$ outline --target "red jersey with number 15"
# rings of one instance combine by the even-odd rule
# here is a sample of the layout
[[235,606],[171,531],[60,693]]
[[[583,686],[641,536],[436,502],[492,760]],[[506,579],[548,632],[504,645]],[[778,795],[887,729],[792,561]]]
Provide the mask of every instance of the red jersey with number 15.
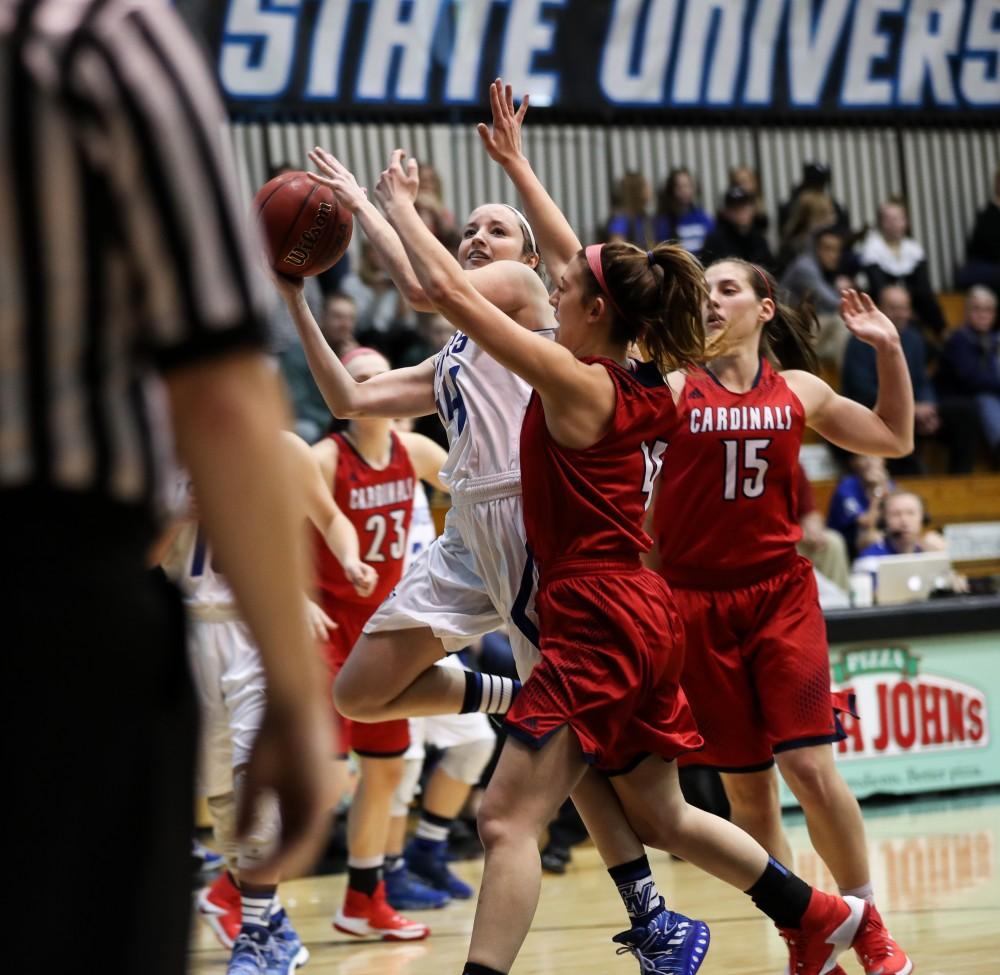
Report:
[[662,574],[670,585],[702,589],[719,589],[747,586],[778,573],[797,559],[795,545],[801,537],[797,516],[797,468],[805,421],[803,404],[764,358],[752,389],[742,394],[729,391],[706,369],[688,376],[676,406],[677,420],[664,458],[654,522]]
[[588,449],[576,450],[558,446],[547,430],[543,405],[537,393],[532,393],[521,431],[522,498],[527,542],[538,564],[542,583],[555,563],[578,559],[638,561],[639,555],[649,549],[651,540],[642,527],[666,443],[663,433],[673,423],[672,395],[654,368],[628,371],[609,359],[584,357],[583,361],[604,364],[617,389],[615,412],[605,435]]
[[318,585],[327,611],[339,602],[378,607],[401,578],[407,549],[407,538],[412,515],[416,475],[408,454],[400,438],[391,431],[392,443],[389,462],[384,469],[375,469],[360,455],[348,439],[340,434],[330,434],[337,446],[337,466],[333,486],[334,500],[354,526],[358,534],[361,558],[378,572],[378,582],[372,594],[365,598],[358,596],[339,563],[315,532]]

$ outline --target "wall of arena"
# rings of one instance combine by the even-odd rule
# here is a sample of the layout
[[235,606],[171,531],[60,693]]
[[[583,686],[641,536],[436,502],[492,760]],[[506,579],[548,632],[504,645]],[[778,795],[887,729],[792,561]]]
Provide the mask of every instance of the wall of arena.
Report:
[[[540,124],[529,122],[525,129],[525,148],[538,174],[584,240],[594,238],[609,209],[609,187],[625,170],[638,169],[657,187],[673,165],[686,165],[699,179],[704,208],[712,212],[727,184],[727,168],[742,163],[756,167],[775,231],[776,208],[800,177],[803,161],[816,159],[831,164],[833,196],[847,206],[854,229],[873,221],[878,202],[902,192],[910,202],[913,236],[926,247],[932,284],[938,291],[951,289],[955,266],[964,259],[965,241],[976,215],[992,194],[992,176],[1000,160],[1000,128],[789,127],[616,127]],[[501,170],[487,158],[472,125],[400,123],[233,123],[231,129],[241,180],[248,197],[263,183],[269,166],[280,161],[303,166],[308,150],[318,144],[328,148],[356,173],[363,185],[374,180],[394,148],[401,147],[438,168],[447,202],[460,220],[477,204],[487,201],[517,202]]]

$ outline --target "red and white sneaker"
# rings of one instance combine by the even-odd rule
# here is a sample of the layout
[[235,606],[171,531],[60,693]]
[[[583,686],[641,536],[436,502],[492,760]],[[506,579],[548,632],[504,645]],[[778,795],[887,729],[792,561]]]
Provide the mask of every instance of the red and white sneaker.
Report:
[[791,975],[839,975],[842,971],[836,960],[839,955],[851,946],[866,920],[869,905],[859,898],[834,896],[814,889],[799,928],[778,928],[789,948],[789,968]]
[[212,885],[201,890],[197,898],[197,910],[201,917],[211,928],[222,945],[230,950],[241,929],[242,921],[242,911],[240,891],[228,871],[223,871]]
[[867,916],[860,928],[852,946],[867,975],[908,975],[913,969],[913,963],[891,936],[876,908],[871,905]]
[[347,889],[344,904],[335,916],[333,927],[340,932],[359,937],[374,937],[386,941],[415,941],[427,938],[431,931],[426,925],[412,921],[398,914],[387,901],[384,882],[380,881],[373,894],[369,896],[351,888]]

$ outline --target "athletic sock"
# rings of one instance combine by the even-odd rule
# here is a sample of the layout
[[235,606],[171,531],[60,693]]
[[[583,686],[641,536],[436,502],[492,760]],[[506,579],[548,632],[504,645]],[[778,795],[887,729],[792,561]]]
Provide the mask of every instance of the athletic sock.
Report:
[[630,924],[634,927],[647,925],[651,920],[665,910],[665,903],[658,891],[649,865],[647,855],[643,855],[635,860],[610,868],[608,872],[616,885],[629,917]]
[[366,858],[348,858],[348,887],[370,897],[374,894],[382,875],[384,856]]
[[840,888],[839,893],[843,896],[852,896],[861,899],[874,906],[875,902],[872,883],[870,882],[855,888],[847,889]]
[[459,713],[468,713],[479,712],[489,714],[504,714],[508,711],[521,687],[521,682],[510,678],[489,674],[483,674],[470,671],[465,671],[466,686],[462,707]]
[[486,966],[471,962],[467,962],[463,969],[463,975],[507,975],[507,973]]
[[781,928],[798,928],[808,907],[812,892],[811,887],[772,857],[769,857],[767,865],[762,875],[746,892],[752,899],[756,907],[769,917]]
[[441,845],[447,843],[453,818],[442,816],[423,810],[415,832],[414,843],[417,849],[426,850],[439,849]]
[[249,885],[244,882],[241,886],[242,932],[247,933],[257,941],[262,942],[268,938],[270,925],[270,908],[275,896],[276,886],[260,885]]

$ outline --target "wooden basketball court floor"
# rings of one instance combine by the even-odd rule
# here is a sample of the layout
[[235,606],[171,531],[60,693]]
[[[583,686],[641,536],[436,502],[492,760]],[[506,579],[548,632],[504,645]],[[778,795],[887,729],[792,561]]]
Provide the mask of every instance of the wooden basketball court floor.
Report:
[[[865,809],[873,877],[880,908],[894,934],[914,960],[917,975],[1000,975],[1000,796],[1000,792],[953,799],[934,799]],[[283,885],[283,901],[312,955],[303,975],[460,975],[466,955],[475,902],[454,903],[443,909],[414,915],[430,925],[432,936],[424,942],[404,944],[368,943],[343,937],[329,925],[343,895],[345,876],[298,879]],[[610,937],[625,926],[622,906],[594,849],[589,846],[575,848],[572,862],[564,876],[545,875],[536,921],[511,975],[633,975],[638,965],[630,955],[617,957]],[[786,962],[784,947],[770,923],[755,912],[748,898],[686,864],[673,862],[663,853],[650,854],[659,888],[673,907],[709,922],[713,941],[700,975],[780,975]],[[807,880],[833,890],[833,882],[810,847],[801,817],[787,817],[795,858],[794,869]],[[224,975],[228,957],[203,923],[196,922],[191,951],[192,975]],[[470,882],[478,883],[482,861],[455,864],[457,873]],[[852,975],[862,970],[851,952],[842,956],[841,965]]]

